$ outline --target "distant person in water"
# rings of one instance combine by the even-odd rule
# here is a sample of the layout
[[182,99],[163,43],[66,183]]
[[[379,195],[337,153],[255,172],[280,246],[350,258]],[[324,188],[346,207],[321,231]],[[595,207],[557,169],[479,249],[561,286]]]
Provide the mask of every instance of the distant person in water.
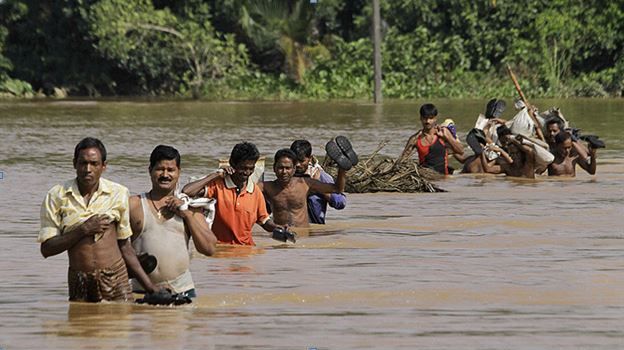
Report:
[[[211,231],[201,209],[185,206],[183,200],[176,195],[181,168],[181,158],[179,152],[171,146],[161,145],[155,147],[150,156],[148,171],[152,185],[150,190],[130,198],[130,222],[133,233],[132,244],[138,254],[151,254],[157,259],[157,264],[149,275],[151,282],[187,297],[192,298],[196,296],[195,288],[190,271],[190,260],[189,241],[191,237],[196,250],[207,257],[215,253],[217,239]],[[135,291],[142,292],[141,287],[133,281],[133,287]]]
[[[334,180],[330,175],[326,173],[312,154],[312,147],[309,141],[305,140],[296,140],[291,144],[290,148],[298,158],[295,164],[295,177],[305,177],[307,176],[311,178],[327,184],[335,184]],[[326,214],[328,205],[337,210],[343,210],[346,206],[346,197],[344,193],[335,192],[333,193],[311,193],[307,199],[307,208],[310,223],[321,224],[325,224]]]
[[554,137],[554,145],[553,154],[555,155],[555,159],[548,167],[548,176],[575,176],[576,165],[578,165],[593,176],[596,172],[596,148],[589,148],[589,155],[584,158],[579,154],[584,154],[584,150],[579,148],[578,143],[573,142],[570,132],[565,131],[557,133]]
[[503,173],[508,176],[529,178],[531,179],[535,178],[535,152],[532,145],[523,143],[523,138],[520,136],[514,136],[509,128],[505,126],[499,126],[497,130],[498,140],[502,147],[492,146],[486,151],[495,151],[501,155],[494,160],[490,160],[486,157],[487,152],[482,152],[481,155],[482,164],[485,172],[494,174]]
[[275,224],[299,227],[308,227],[310,222],[308,212],[307,200],[309,195],[317,193],[323,194],[342,193],[344,190],[346,179],[346,169],[339,168],[336,184],[332,183],[324,183],[318,180],[307,177],[295,177],[295,170],[298,159],[295,153],[289,149],[281,149],[275,154],[273,167],[276,177],[274,181],[265,181],[261,185],[264,194],[271,207]]
[[212,226],[212,230],[220,243],[247,245],[255,245],[252,235],[253,224],[259,224],[264,230],[271,232],[276,228],[281,226],[277,225],[271,220],[266,208],[266,203],[261,190],[254,182],[249,179],[254,172],[256,163],[261,155],[254,144],[247,142],[242,142],[233,147],[229,160],[230,166],[184,186],[183,192],[191,197],[200,196],[217,199],[215,218]]
[[406,145],[397,162],[397,164],[411,157],[414,152],[418,151],[419,161],[420,165],[434,170],[439,173],[447,175],[450,174],[448,162],[448,153],[447,149],[450,149],[459,156],[463,155],[463,148],[461,144],[452,134],[450,130],[437,124],[438,110],[433,104],[423,104],[420,109],[420,120],[423,128],[409,138]]
[[69,259],[68,283],[70,301],[98,302],[103,300],[112,301],[124,301],[133,300],[128,275],[128,270],[137,278],[148,293],[153,293],[158,291],[141,267],[130,241],[132,234],[129,219],[128,188],[100,177],[107,167],[107,155],[105,147],[100,140],[88,137],[78,143],[74,151],[73,164],[76,171],[76,178],[55,186],[48,192],[41,207],[41,228],[39,232],[38,240],[41,244],[41,253],[46,258],[67,251]]

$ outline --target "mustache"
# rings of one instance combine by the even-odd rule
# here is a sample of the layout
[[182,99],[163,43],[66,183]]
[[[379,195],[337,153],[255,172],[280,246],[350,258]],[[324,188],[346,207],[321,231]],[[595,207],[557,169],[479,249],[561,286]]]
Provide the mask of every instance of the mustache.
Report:
[[172,181],[172,178],[168,177],[160,177],[159,176],[158,181],[169,180],[167,181]]

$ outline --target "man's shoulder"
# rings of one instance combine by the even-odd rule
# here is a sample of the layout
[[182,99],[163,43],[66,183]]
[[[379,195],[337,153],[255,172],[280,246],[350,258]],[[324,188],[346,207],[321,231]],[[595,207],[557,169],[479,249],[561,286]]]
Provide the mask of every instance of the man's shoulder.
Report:
[[75,180],[73,178],[72,180],[68,180],[62,183],[57,184],[50,188],[47,193],[51,196],[64,196],[67,192],[71,190]]
[[127,187],[118,183],[104,178],[100,178],[100,184],[105,188],[107,188],[111,190],[111,192],[114,192],[129,193],[129,191]]

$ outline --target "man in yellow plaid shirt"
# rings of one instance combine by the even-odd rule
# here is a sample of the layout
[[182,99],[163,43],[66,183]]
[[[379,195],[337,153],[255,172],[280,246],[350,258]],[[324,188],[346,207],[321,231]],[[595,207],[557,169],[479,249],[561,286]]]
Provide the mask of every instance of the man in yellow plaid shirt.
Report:
[[46,258],[67,251],[69,258],[68,284],[69,284],[69,301],[81,301],[98,302],[102,300],[133,300],[126,266],[143,285],[147,292],[154,293],[156,289],[140,265],[129,239],[132,233],[129,223],[128,188],[100,177],[106,168],[106,149],[100,140],[88,137],[79,142],[75,148],[73,162],[77,178],[55,186],[47,193],[41,208],[41,228],[39,232],[38,240],[41,244],[41,253]]

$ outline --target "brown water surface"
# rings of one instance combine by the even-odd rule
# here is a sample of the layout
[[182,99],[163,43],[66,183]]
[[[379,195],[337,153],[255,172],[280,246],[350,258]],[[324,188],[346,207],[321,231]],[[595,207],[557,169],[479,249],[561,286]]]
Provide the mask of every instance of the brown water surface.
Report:
[[[311,140],[317,154],[327,140],[340,133],[349,136],[359,153],[371,153],[382,140],[391,140],[383,152],[395,157],[418,126],[417,109],[422,102],[388,102],[382,107],[353,102],[284,103],[234,103],[110,101],[0,102],[0,170],[4,176],[0,181],[0,348],[5,349],[148,349],[159,348],[184,349],[414,349],[624,349],[624,156],[624,100],[533,101],[543,109],[557,104],[574,125],[605,140],[609,148],[600,151],[597,176],[589,176],[580,169],[575,179],[510,180],[499,176],[475,175],[454,176],[437,183],[449,192],[434,194],[351,194],[345,211],[328,211],[329,225],[313,228],[294,245],[283,246],[257,231],[257,247],[221,247],[216,257],[195,256],[191,268],[199,296],[194,305],[174,308],[105,303],[96,305],[67,302],[66,254],[43,260],[36,242],[41,200],[51,186],[74,176],[71,162],[74,145],[84,136],[101,137],[109,151],[109,168],[104,176],[128,186],[133,193],[148,189],[147,164],[150,151],[158,144],[172,144],[181,151],[184,177],[200,175],[216,168],[218,158],[227,158],[233,145],[243,140],[254,141],[269,160],[276,150],[301,137]],[[454,117],[462,139],[487,101],[475,100],[435,100],[443,117]]]

